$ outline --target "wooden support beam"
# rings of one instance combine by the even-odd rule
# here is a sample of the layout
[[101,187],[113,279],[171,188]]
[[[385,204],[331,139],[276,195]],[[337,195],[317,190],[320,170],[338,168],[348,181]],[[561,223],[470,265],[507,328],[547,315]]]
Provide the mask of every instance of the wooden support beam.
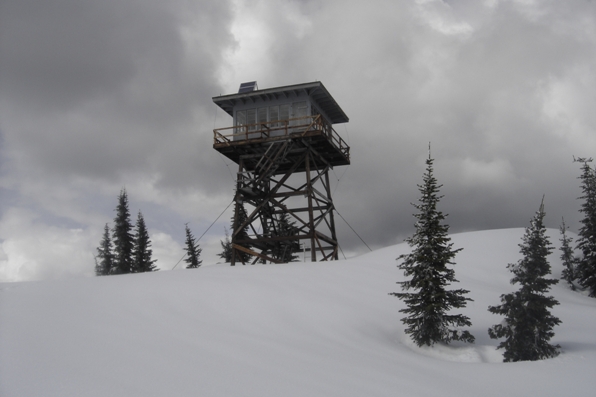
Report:
[[[289,208],[288,206],[288,211],[295,212],[293,213],[305,212],[309,210],[310,209],[306,207],[296,208]],[[327,206],[313,206],[313,210],[316,211],[325,211],[329,208],[328,204]],[[280,214],[286,212],[286,211],[281,210],[277,210],[272,213],[276,214]]]
[[262,259],[264,259],[277,264],[282,263],[277,260],[270,257],[261,253],[259,253],[250,249],[237,244],[232,244],[232,248],[238,250],[239,250]]
[[307,192],[306,190],[297,190],[295,191],[278,193],[271,195],[271,197],[280,198],[285,198],[299,196],[304,196],[308,193]]
[[313,206],[312,199],[311,172],[310,167],[310,159],[311,155],[308,151],[305,160],[305,173],[306,179],[307,199],[309,211],[308,212],[309,216],[309,220],[308,224],[311,231],[311,260],[312,262],[316,262],[316,250],[314,249],[315,245],[315,235],[312,231],[314,231],[313,211],[312,210]]
[[318,231],[315,231],[316,236],[322,240],[332,245],[337,245],[337,241],[336,241],[322,233]]
[[[318,138],[309,135],[297,139],[293,134],[291,139],[284,142],[273,141],[260,145],[254,141],[243,144],[238,159],[239,166],[236,184],[236,212],[247,206],[246,218],[241,220],[235,212],[234,229],[232,233],[232,263],[239,259],[248,263],[256,263],[260,259],[277,263],[271,256],[277,244],[293,241],[310,240],[311,261],[326,260],[337,259],[338,246],[333,215],[334,208],[329,181],[329,172],[335,164],[332,156]],[[279,234],[278,223],[282,215],[287,215],[294,228],[291,236]],[[249,234],[248,238],[239,239],[239,233],[246,229]],[[254,259],[246,261],[246,254],[251,255]],[[299,174],[305,175],[300,181]]]

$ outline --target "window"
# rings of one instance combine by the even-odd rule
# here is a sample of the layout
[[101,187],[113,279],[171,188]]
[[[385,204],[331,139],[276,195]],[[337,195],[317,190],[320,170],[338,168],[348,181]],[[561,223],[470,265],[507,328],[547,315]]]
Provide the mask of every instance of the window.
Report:
[[[246,112],[247,111],[244,110],[240,111],[236,111],[236,119],[235,126],[240,127],[246,125]],[[235,131],[236,134],[244,132],[242,128],[237,128]]]
[[[285,104],[238,110],[235,113],[235,126],[245,128],[236,128],[235,131],[236,134],[250,133],[255,137],[253,133],[262,130],[269,128],[278,129],[284,127],[286,120],[303,118],[309,115],[311,110],[309,101],[299,101],[291,104]],[[293,120],[290,124],[293,126],[299,126],[307,123],[307,120],[302,119],[300,120]]]
[[289,108],[290,110],[289,104],[284,104],[286,105],[280,105],[279,108],[279,120],[286,120],[290,118],[289,115]]
[[248,124],[248,131],[252,131],[256,130],[256,110],[257,109],[253,108],[251,109],[247,109],[246,112],[246,124]]
[[302,101],[300,102],[294,102],[293,104],[294,118],[302,117],[307,116],[307,109],[308,109],[306,101]]
[[262,129],[266,127],[267,125],[267,107],[262,107],[258,108],[257,113],[258,129]]
[[279,115],[279,106],[270,106],[269,109],[269,116],[270,126],[273,128],[277,127],[281,124],[276,122],[280,120]]
[[290,124],[293,126],[296,126],[301,125],[306,123],[305,119],[297,120],[295,119],[299,118],[303,117],[307,115],[307,102],[305,101],[301,101],[299,102],[294,102],[292,105],[292,119],[294,119]]

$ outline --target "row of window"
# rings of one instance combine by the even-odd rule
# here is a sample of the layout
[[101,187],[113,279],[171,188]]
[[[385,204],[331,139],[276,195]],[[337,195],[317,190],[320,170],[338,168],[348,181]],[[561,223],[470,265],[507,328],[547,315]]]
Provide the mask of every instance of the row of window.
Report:
[[235,126],[249,125],[248,129],[251,131],[257,130],[257,126],[265,122],[270,127],[274,127],[281,126],[281,123],[274,123],[280,120],[284,120],[306,116],[308,115],[308,105],[306,101],[302,101],[289,104],[278,105],[240,110],[236,111]]

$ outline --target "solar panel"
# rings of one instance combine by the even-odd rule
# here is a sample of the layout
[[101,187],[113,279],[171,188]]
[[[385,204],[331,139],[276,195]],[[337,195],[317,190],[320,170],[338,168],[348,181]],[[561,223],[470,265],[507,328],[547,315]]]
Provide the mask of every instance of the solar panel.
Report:
[[239,88],[238,93],[242,93],[251,92],[257,90],[258,90],[257,83],[256,81],[253,81],[249,82],[241,83]]

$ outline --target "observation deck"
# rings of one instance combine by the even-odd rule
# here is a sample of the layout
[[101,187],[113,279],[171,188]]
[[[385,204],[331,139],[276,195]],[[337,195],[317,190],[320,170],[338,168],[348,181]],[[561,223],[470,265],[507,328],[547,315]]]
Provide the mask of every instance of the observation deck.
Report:
[[[350,148],[347,144],[324,118],[320,114],[287,119],[215,129],[213,148],[237,164],[242,160],[246,169],[251,171],[257,168],[262,157],[266,155],[270,148],[284,142],[289,141],[288,151],[275,169],[275,174],[282,174],[287,172],[295,166],[297,157],[310,149],[318,154],[319,163],[310,164],[310,169],[320,169],[328,166],[332,167],[350,165]],[[292,172],[302,172],[306,170],[304,163],[300,163]]]

